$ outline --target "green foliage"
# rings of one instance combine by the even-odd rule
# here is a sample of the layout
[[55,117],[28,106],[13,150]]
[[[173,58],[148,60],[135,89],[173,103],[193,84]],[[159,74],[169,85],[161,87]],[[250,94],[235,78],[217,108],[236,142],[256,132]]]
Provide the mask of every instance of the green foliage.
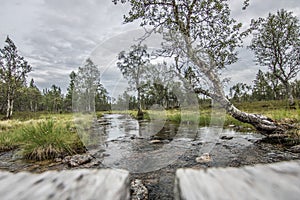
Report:
[[[286,94],[285,96],[286,89],[284,85],[270,72],[263,72],[259,70],[254,81],[253,87],[250,86],[243,83],[238,83],[231,87],[229,91],[230,91],[229,95],[232,101],[236,103],[243,102],[264,101],[281,100],[277,102],[282,102],[282,100],[286,100]],[[300,95],[300,81],[294,80],[291,84],[290,88],[291,88],[293,96],[299,99]]]
[[[230,125],[241,128],[238,130],[244,130],[248,131],[250,130],[255,131],[254,127],[246,123],[243,123],[235,119],[229,115],[225,115],[225,118],[218,118],[218,114],[212,116],[212,111],[210,107],[205,104],[200,110],[200,116],[194,114],[196,113],[189,111],[182,111],[174,109],[164,111],[146,110],[144,118],[148,120],[155,119],[160,119],[170,121],[175,123],[179,123],[184,122],[184,120],[191,122],[198,121],[200,127],[209,126],[211,122],[222,125],[224,119],[224,129]],[[294,123],[300,123],[300,110],[298,106],[296,109],[290,109],[286,101],[283,100],[279,101],[272,100],[274,101],[266,101],[244,102],[240,102],[236,104],[239,109],[244,110],[248,112],[253,113],[259,112],[269,117],[278,121],[283,121],[288,119]],[[116,110],[111,113],[116,113],[131,114],[132,116],[136,116],[136,111],[116,111]]]
[[[133,0],[128,1],[131,8],[127,16],[124,18],[126,23],[128,23],[139,20],[141,22],[140,26],[152,27],[157,31],[163,34],[164,38],[167,42],[164,45],[164,50],[169,55],[177,54],[178,52],[182,53],[183,57],[187,57],[194,61],[201,56],[201,51],[205,51],[206,56],[210,57],[216,64],[215,68],[222,68],[236,61],[237,59],[235,48],[241,44],[241,38],[247,33],[240,33],[240,29],[242,25],[230,17],[230,10],[227,1],[219,0],[185,1],[174,1],[168,0],[159,2],[144,0],[139,1]],[[191,49],[192,46],[198,46],[194,49]],[[244,7],[247,7],[247,0],[246,2]],[[122,0],[122,3],[127,2]],[[115,0],[114,3],[119,2]]]
[[147,66],[150,62],[149,57],[151,56],[150,55],[147,51],[147,47],[145,44],[144,46],[138,45],[135,45],[131,46],[130,51],[128,52],[123,51],[119,53],[118,58],[119,62],[117,63],[117,67],[119,68],[123,75],[128,81],[130,85],[130,87],[136,91],[137,91],[137,109],[141,112],[142,109],[141,104],[141,95],[142,85],[146,83],[143,82],[146,75],[147,67]]
[[284,86],[286,95],[289,99],[291,105],[294,104],[294,100],[291,87],[290,82],[293,78],[295,78],[300,70],[300,26],[298,18],[288,11],[281,9],[275,14],[270,13],[266,19],[260,19],[251,25],[254,31],[253,39],[251,43],[250,48],[255,54],[256,62],[262,66],[267,66],[274,77],[280,81]]
[[[299,65],[298,67],[300,61],[299,57],[300,35],[300,27],[298,18],[288,11],[281,9],[275,14],[270,13],[266,19],[260,19],[260,21],[255,24],[254,29],[255,30],[253,39],[251,44],[250,49],[254,51],[257,63],[263,66],[267,66],[273,72],[276,77],[282,79],[284,74],[288,76],[286,77],[290,79],[296,76],[296,75],[299,70]],[[292,71],[283,71],[289,69]]]
[[100,82],[100,70],[89,57],[85,62],[84,66],[78,68],[78,72],[76,74],[72,73],[70,74],[71,81],[70,85],[68,89],[67,102],[68,104],[72,103],[73,111],[82,112],[94,112],[97,110],[110,110],[110,106],[109,102],[108,92]]
[[6,100],[6,118],[11,118],[13,111],[13,107],[16,96],[16,91],[23,86],[26,81],[26,77],[28,73],[32,70],[31,66],[28,63],[23,57],[19,55],[17,48],[11,39],[7,36],[6,40],[4,41],[8,44],[2,49],[0,49],[0,86],[5,88],[1,90],[5,93],[4,99]]
[[69,87],[68,85],[67,92],[66,96],[64,100],[64,104],[65,110],[70,111],[72,111],[72,98],[75,86],[76,74],[74,71],[72,71],[69,76],[70,80]]
[[60,87],[59,87],[54,84],[55,85],[52,85],[50,89],[47,89],[47,88],[43,90],[43,103],[42,101],[43,106],[43,110],[45,110],[51,112],[58,112],[62,110],[63,102],[63,95]]
[[240,102],[241,101],[249,101],[251,96],[250,97],[252,87],[244,83],[238,83],[236,84],[230,88],[230,95],[232,99],[232,100]]
[[70,124],[64,124],[56,122],[53,120],[47,120],[36,124],[28,125],[20,129],[16,130],[14,134],[18,135],[18,140],[21,151],[22,156],[27,159],[39,160],[43,160],[50,159],[66,155],[71,155],[77,153],[84,152],[84,148],[77,135],[77,134],[70,130]]

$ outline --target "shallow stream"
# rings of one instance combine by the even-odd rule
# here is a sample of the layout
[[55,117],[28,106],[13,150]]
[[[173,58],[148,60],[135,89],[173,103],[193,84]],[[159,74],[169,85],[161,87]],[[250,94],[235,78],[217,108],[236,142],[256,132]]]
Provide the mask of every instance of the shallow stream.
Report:
[[[128,115],[114,114],[107,114],[100,118],[89,132],[93,135],[92,139],[92,143],[87,145],[87,147],[92,156],[98,161],[93,164],[79,166],[78,168],[110,168],[125,169],[131,171],[131,179],[141,179],[149,191],[149,199],[173,199],[174,178],[176,169],[186,167],[198,169],[212,167],[239,167],[245,165],[251,165],[259,163],[269,163],[287,160],[300,159],[300,155],[289,151],[283,146],[264,143],[260,142],[263,136],[256,133],[245,133],[239,132],[229,129],[223,129],[216,127],[198,127],[193,124],[187,123],[178,124],[157,120],[151,121],[139,121],[134,119]],[[22,171],[41,172],[49,170],[55,170],[70,169],[70,167],[59,160],[53,161],[36,162],[24,161],[18,156],[17,151],[11,151],[0,153],[0,169],[15,172]],[[204,153],[209,153],[210,159],[206,161],[198,160]]]

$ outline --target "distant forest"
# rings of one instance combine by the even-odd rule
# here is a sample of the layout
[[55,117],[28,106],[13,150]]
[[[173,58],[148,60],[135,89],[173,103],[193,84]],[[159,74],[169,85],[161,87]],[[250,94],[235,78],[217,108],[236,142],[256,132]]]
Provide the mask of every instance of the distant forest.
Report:
[[[54,83],[50,88],[46,88],[41,91],[35,84],[33,78],[28,82],[25,74],[19,80],[13,79],[16,82],[10,84],[14,86],[13,100],[13,111],[28,111],[35,112],[39,111],[56,112],[72,112],[72,107],[73,95],[76,82],[76,77],[80,76],[80,80],[85,78],[95,86],[95,111],[104,111],[109,110],[113,107],[115,109],[137,109],[138,104],[136,95],[130,95],[130,91],[126,91],[116,99],[112,98],[100,82],[100,73],[96,65],[88,58],[86,64],[78,69],[77,73],[73,71],[69,74],[70,81],[66,94],[62,94],[62,89]],[[239,102],[245,102],[271,100],[283,100],[287,99],[285,88],[271,73],[259,70],[256,75],[253,85],[248,85],[244,83],[237,83],[229,89],[229,97],[232,101]],[[170,82],[170,84],[158,84],[164,80],[157,81],[155,82],[151,81],[145,82],[140,86],[141,92],[140,97],[142,109],[147,109],[156,103],[168,109],[178,108],[180,106],[176,94],[176,89],[180,88],[180,82]],[[8,90],[11,90],[3,79],[0,81],[0,111],[3,115],[7,113]],[[300,99],[300,80],[294,80],[291,84],[293,96],[297,99]],[[14,45],[8,37],[9,45]],[[155,68],[162,68],[162,64]],[[14,73],[11,67],[11,73]],[[202,100],[199,97],[199,102]]]

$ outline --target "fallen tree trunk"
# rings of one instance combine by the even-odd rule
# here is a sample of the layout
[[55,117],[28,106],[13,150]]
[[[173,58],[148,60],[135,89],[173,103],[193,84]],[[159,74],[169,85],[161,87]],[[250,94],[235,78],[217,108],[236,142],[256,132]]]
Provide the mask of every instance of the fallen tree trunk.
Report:
[[224,106],[228,114],[235,118],[236,119],[242,122],[250,124],[255,127],[258,131],[265,135],[269,135],[277,133],[284,133],[286,130],[286,128],[270,118],[260,114],[256,114],[248,113],[242,111],[237,108],[227,100],[229,103],[225,106]]
[[212,94],[207,91],[200,88],[196,88],[194,91],[199,94],[203,94],[211,98],[220,104],[226,111],[229,115],[241,122],[250,124],[258,131],[264,135],[269,136],[271,136],[275,134],[285,134],[288,128],[291,128],[292,126],[281,124],[280,124],[274,120],[266,116],[260,114],[256,114],[244,112],[235,107],[225,96],[226,95],[218,95]]

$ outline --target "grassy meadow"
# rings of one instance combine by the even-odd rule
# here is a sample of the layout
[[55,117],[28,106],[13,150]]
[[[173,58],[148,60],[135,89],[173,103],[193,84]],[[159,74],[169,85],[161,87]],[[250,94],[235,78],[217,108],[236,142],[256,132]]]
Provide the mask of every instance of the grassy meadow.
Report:
[[[76,127],[74,121],[74,116],[72,113],[64,114],[42,113],[21,113],[15,113],[13,119],[0,121],[0,152],[15,150],[25,159],[36,160],[43,160],[66,156],[85,152],[85,148],[76,131]],[[145,119],[163,119],[177,123],[186,121],[199,123],[200,126],[208,126],[212,123],[229,127],[237,127],[249,131],[255,131],[251,125],[242,123],[227,115],[220,108],[213,112],[209,104],[200,105],[200,110],[173,110],[161,111],[149,110],[145,111]],[[300,117],[300,109],[298,105],[291,110],[284,101],[259,101],[261,102],[243,103],[236,103],[237,107],[246,112],[263,114],[273,119],[283,123],[289,123],[298,126],[298,130],[295,132],[298,138],[300,137],[299,129]],[[112,113],[129,114],[136,117],[137,111],[111,111],[109,112],[97,112],[97,117],[101,117],[104,113]],[[84,120],[85,116],[81,116],[82,117],[75,120]]]

